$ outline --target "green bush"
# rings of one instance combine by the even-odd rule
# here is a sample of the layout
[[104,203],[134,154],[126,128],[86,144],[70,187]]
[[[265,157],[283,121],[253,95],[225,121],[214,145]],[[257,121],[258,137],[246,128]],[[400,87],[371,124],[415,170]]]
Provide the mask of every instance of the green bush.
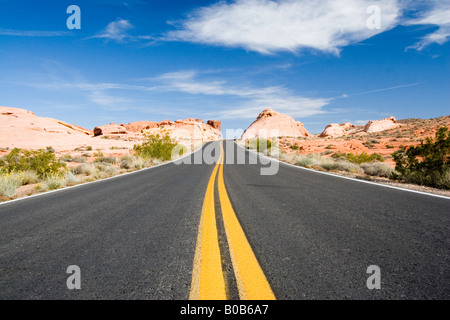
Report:
[[359,153],[361,154],[345,153],[341,153],[339,152],[335,154],[334,153],[333,158],[334,158],[346,160],[351,163],[358,164],[374,162],[378,161],[379,162],[384,162],[384,158],[379,154],[378,153],[374,153],[370,155],[365,152]]
[[156,135],[146,135],[144,141],[141,145],[135,145],[133,148],[136,154],[140,157],[146,159],[159,159],[163,161],[171,160],[173,149],[178,145],[175,141],[171,139],[169,135],[167,134],[162,137],[158,134]]
[[101,150],[97,150],[96,154],[95,152],[94,155],[96,157],[104,157],[104,155]]
[[396,163],[396,170],[398,173],[392,175],[390,178],[402,181],[444,189],[450,189],[450,134],[447,127],[442,127],[437,131],[434,141],[427,137],[426,143],[422,142],[419,146],[407,148],[402,147],[397,151],[392,154]]
[[58,174],[66,165],[55,158],[55,154],[47,149],[47,150],[42,149],[36,150],[23,150],[16,148],[6,155],[0,158],[0,168],[7,172],[22,171],[31,170],[37,173],[38,177],[42,179],[51,174]]

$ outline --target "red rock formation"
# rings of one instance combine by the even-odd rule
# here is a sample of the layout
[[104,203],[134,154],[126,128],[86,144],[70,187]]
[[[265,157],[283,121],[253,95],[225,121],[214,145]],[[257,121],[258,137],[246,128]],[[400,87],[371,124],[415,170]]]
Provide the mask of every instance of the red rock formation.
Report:
[[335,124],[329,124],[319,136],[322,137],[337,137],[342,136],[347,134],[346,130],[341,126],[339,124],[333,123]]
[[269,108],[260,113],[255,121],[247,129],[242,136],[242,139],[249,139],[259,137],[264,138],[268,138],[281,136],[286,137],[303,137],[310,136],[309,132],[306,130],[301,122],[296,121],[291,117],[287,115],[281,114]]
[[145,129],[150,129],[159,127],[157,122],[145,121],[136,121],[138,122],[133,122],[128,124],[128,125],[123,124],[122,126],[129,132],[133,132],[136,133],[140,132]]
[[395,117],[390,117],[381,120],[371,121],[369,121],[366,125],[364,129],[365,132],[370,133],[383,131],[395,128],[400,126],[402,125],[397,122]]
[[356,127],[350,123],[344,123],[340,124],[334,123],[327,126],[326,126],[324,130],[319,136],[320,137],[338,137],[346,135],[349,133],[347,130]]
[[128,133],[127,129],[123,126],[118,124],[110,123],[109,125],[99,126],[94,128],[94,136],[107,135],[121,135],[128,134]]
[[207,124],[220,131],[221,127],[221,121],[215,120],[209,120],[208,119]]

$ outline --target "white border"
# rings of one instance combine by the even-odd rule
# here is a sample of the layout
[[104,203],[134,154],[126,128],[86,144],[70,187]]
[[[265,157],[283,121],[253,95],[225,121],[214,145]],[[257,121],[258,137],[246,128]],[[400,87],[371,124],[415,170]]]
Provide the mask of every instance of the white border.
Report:
[[53,193],[64,191],[75,188],[91,184],[98,183],[113,179],[119,178],[124,176],[138,173],[144,171],[152,169],[179,161],[190,156],[194,154],[202,149],[205,143],[203,143],[202,146],[190,153],[184,156],[171,161],[165,162],[151,167],[145,168],[130,172],[126,172],[121,174],[110,177],[89,182],[82,183],[72,186],[66,187],[59,189],[48,191],[27,196],[21,197],[16,199],[0,202],[0,206],[7,204],[41,196],[44,196]]
[[235,139],[234,143],[240,147],[258,156],[263,157],[271,161],[275,161],[286,165],[300,169],[331,176],[359,182],[378,186],[383,187],[409,192],[445,199],[450,201],[450,197],[445,196],[431,193],[403,188],[400,187],[387,185],[380,183],[353,178],[340,175],[327,172],[319,171],[295,165],[275,159],[245,148],[239,144],[238,144]]

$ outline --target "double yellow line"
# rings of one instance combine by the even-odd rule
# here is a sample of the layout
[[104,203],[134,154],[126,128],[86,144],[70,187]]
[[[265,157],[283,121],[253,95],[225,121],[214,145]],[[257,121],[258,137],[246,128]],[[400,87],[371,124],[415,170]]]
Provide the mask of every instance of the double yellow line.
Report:
[[193,300],[227,300],[226,288],[222,266],[220,249],[219,245],[214,202],[214,186],[218,171],[218,189],[222,215],[232,264],[240,298],[248,300],[271,300],[276,298],[255,256],[233,209],[224,183],[223,170],[224,150],[221,142],[220,146],[221,152],[219,161],[216,165],[210,178],[207,188],[203,205],[194,260],[191,289],[189,298]]

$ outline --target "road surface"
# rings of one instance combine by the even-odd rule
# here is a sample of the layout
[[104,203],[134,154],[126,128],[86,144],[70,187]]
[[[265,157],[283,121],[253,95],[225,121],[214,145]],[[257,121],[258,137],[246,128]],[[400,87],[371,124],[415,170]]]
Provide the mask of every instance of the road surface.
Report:
[[[277,174],[269,176],[260,175],[262,163],[250,164],[250,160],[258,160],[254,153],[245,152],[245,164],[236,164],[235,157],[227,157],[233,148],[235,155],[241,147],[227,140],[221,149],[220,142],[207,143],[208,151],[214,146],[216,163],[186,164],[168,164],[107,180],[0,205],[0,299],[214,299],[277,299],[281,300],[314,299],[450,299],[450,200],[336,177],[281,164]],[[66,283],[70,275],[65,271],[74,264],[80,268],[81,290],[69,290]],[[382,289],[367,289],[368,266],[379,266]]]

